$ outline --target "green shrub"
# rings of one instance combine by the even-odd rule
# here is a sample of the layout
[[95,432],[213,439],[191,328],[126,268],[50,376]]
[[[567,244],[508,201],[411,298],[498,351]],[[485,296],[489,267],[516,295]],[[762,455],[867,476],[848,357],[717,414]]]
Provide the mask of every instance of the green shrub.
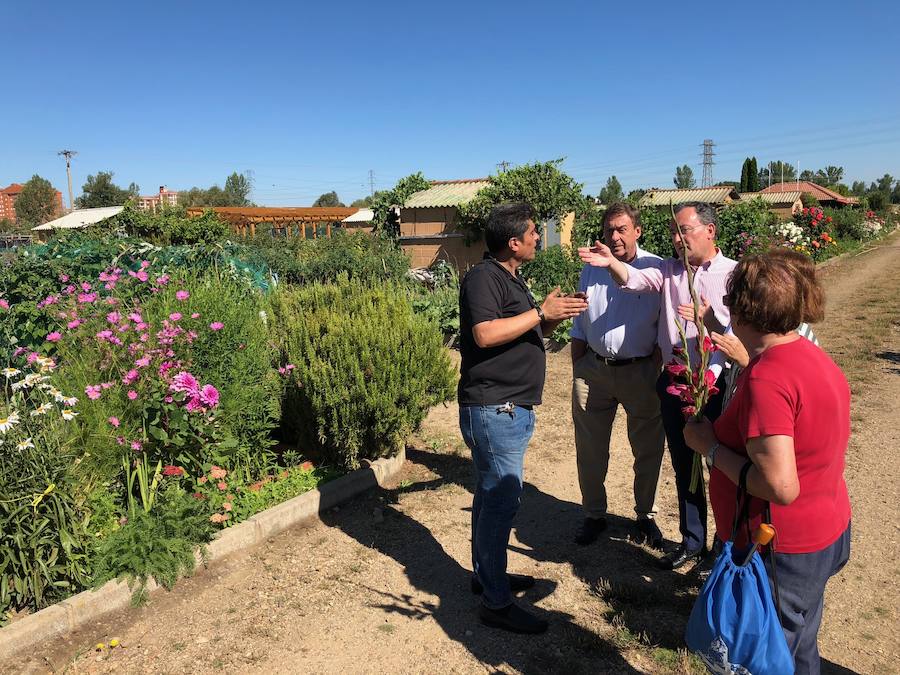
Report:
[[334,282],[340,274],[346,274],[349,278],[367,281],[401,280],[405,278],[409,267],[409,258],[386,237],[375,236],[362,232],[349,233],[342,230],[336,230],[331,238],[303,239],[296,237],[274,237],[267,233],[261,233],[247,242],[281,281],[297,284]]
[[233,507],[233,523],[239,523],[264,510],[293,498],[316,488],[320,485],[338,477],[342,472],[332,468],[322,467],[313,467],[308,462],[303,465],[281,471],[277,476],[261,480],[237,492]]
[[775,215],[770,212],[766,203],[761,199],[751,199],[753,200],[731,203],[718,212],[717,244],[727,257],[735,259],[741,256],[742,239],[741,234],[746,233],[760,235],[778,220]]
[[674,256],[674,249],[672,245],[670,231],[671,216],[669,206],[664,207],[647,207],[640,209],[642,233],[638,243],[642,249],[655,254],[663,258]]
[[865,210],[845,207],[843,208],[828,208],[824,209],[825,217],[832,219],[830,225],[832,233],[836,238],[841,239],[852,238],[850,239],[862,240],[869,237],[869,233],[865,226],[866,214]]
[[120,213],[104,221],[100,227],[101,231],[107,231],[119,229],[128,236],[152,242],[159,245],[209,244],[225,240],[232,235],[231,226],[218,218],[212,210],[206,210],[200,217],[188,217],[185,209],[180,207],[166,208],[158,212],[145,212],[128,204]]
[[445,261],[440,260],[429,269],[431,276],[431,282],[427,283],[414,280],[409,281],[411,289],[410,296],[413,309],[416,313],[425,317],[437,325],[445,337],[457,336],[459,329],[459,274],[454,267]]
[[537,252],[534,259],[522,265],[521,272],[522,276],[534,293],[543,297],[559,285],[562,293],[570,293],[578,290],[579,279],[583,264],[572,249],[568,246],[555,245]]
[[175,482],[170,482],[160,493],[153,509],[149,511],[139,508],[128,510],[125,523],[98,541],[95,552],[94,585],[99,586],[112,579],[124,577],[134,590],[133,601],[137,604],[144,596],[146,582],[151,578],[167,588],[171,588],[180,576],[189,576],[195,568],[194,550],[212,539],[216,530],[210,521],[205,504],[189,495]]
[[456,377],[437,326],[413,312],[405,293],[391,284],[372,286],[340,276],[335,284],[280,289],[272,298],[273,323],[285,361],[294,366],[283,403],[282,427],[287,440],[295,441],[303,450],[319,451],[328,463],[347,468],[357,468],[361,459],[391,455],[401,448],[409,433],[419,425],[432,405],[452,399]]

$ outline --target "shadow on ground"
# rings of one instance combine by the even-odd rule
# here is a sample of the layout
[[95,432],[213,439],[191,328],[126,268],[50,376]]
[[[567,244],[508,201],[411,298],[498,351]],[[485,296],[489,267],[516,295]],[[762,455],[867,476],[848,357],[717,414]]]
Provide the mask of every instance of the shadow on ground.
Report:
[[[518,551],[534,560],[571,564],[574,573],[588,584],[596,598],[597,612],[616,627],[614,640],[606,639],[575,623],[571,615],[558,611],[538,611],[552,623],[547,635],[536,637],[516,636],[482,627],[477,621],[478,599],[468,591],[470,572],[449,555],[429,529],[390,505],[397,502],[400,494],[434,489],[451,483],[472,491],[471,463],[465,458],[407,448],[407,459],[430,470],[437,478],[382,492],[359,506],[355,513],[325,514],[324,522],[402,564],[410,583],[420,592],[438,597],[437,603],[422,603],[409,596],[397,596],[372,587],[371,591],[382,597],[381,610],[417,619],[432,618],[450,638],[465,646],[478,661],[495,667],[506,662],[521,672],[612,673],[637,673],[620,655],[622,647],[650,644],[676,649],[683,648],[683,630],[696,590],[696,579],[657,570],[654,554],[627,539],[632,522],[613,516],[605,537],[590,547],[578,548],[570,540],[582,517],[580,505],[558,499],[527,483],[516,523],[516,538],[525,546]],[[555,592],[555,583],[544,579],[522,598],[527,606]],[[368,511],[379,496],[384,503],[384,522],[374,529]]]

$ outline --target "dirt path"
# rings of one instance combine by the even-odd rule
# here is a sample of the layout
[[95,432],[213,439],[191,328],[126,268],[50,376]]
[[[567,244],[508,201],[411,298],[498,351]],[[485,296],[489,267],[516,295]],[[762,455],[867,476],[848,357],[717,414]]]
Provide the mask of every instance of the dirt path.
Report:
[[[475,621],[476,598],[468,593],[469,515],[472,482],[468,454],[458,437],[455,406],[435,409],[410,447],[404,474],[394,487],[369,495],[328,514],[323,525],[288,532],[178,584],[176,592],[157,594],[148,606],[126,612],[15,664],[5,664],[8,671],[133,672],[330,673],[334,672],[451,673],[506,672],[624,673],[691,672],[691,663],[680,651],[684,624],[698,586],[696,573],[662,573],[654,567],[655,554],[631,543],[631,471],[622,415],[615,425],[609,484],[611,527],[606,538],[585,550],[570,543],[581,517],[569,407],[571,369],[567,352],[550,356],[545,400],[526,462],[526,492],[510,547],[510,570],[537,575],[542,581],[524,597],[553,622],[546,636],[518,637],[483,629]],[[824,270],[829,297],[828,321],[819,330],[821,342],[852,378],[854,431],[846,471],[854,507],[852,561],[829,586],[821,643],[826,672],[897,672],[900,529],[895,514],[900,478],[900,432],[900,237],[896,234],[875,250],[838,261]],[[660,487],[660,525],[669,541],[677,536],[673,475],[666,460]],[[88,646],[119,637],[126,648],[97,655]]]

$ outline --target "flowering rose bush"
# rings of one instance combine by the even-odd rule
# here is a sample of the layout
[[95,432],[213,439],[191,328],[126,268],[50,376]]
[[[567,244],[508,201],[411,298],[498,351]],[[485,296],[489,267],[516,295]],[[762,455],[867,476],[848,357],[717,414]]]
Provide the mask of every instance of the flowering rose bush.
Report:
[[835,242],[829,231],[832,225],[833,217],[825,215],[824,211],[820,208],[814,207],[803,208],[801,212],[795,216],[796,223],[803,231],[808,239],[808,249],[803,251],[809,255],[815,260],[821,258],[828,247],[833,246]]

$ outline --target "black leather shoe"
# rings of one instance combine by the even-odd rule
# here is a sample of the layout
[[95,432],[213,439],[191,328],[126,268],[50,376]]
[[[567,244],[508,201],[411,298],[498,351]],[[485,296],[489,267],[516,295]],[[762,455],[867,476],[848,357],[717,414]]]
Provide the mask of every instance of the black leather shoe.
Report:
[[539,618],[513,603],[504,608],[496,610],[490,609],[482,605],[479,611],[479,618],[484,625],[522,634],[537,634],[545,632],[548,627],[548,621]]
[[637,519],[636,526],[639,533],[638,541],[658,550],[662,549],[663,536],[660,530],[653,519]]
[[602,517],[598,518],[585,518],[574,538],[574,542],[579,545],[588,545],[598,540],[599,534],[605,530],[607,526],[606,518]]
[[[506,574],[509,581],[511,592],[520,592],[531,588],[535,585],[535,581],[534,577],[528,575]],[[471,590],[473,594],[480,595],[483,591],[483,586],[474,575],[471,579]]]
[[688,550],[683,543],[675,549],[660,559],[659,564],[660,568],[667,570],[674,570],[679,568],[690,562],[698,562],[706,556],[707,552],[706,547],[696,550]]

